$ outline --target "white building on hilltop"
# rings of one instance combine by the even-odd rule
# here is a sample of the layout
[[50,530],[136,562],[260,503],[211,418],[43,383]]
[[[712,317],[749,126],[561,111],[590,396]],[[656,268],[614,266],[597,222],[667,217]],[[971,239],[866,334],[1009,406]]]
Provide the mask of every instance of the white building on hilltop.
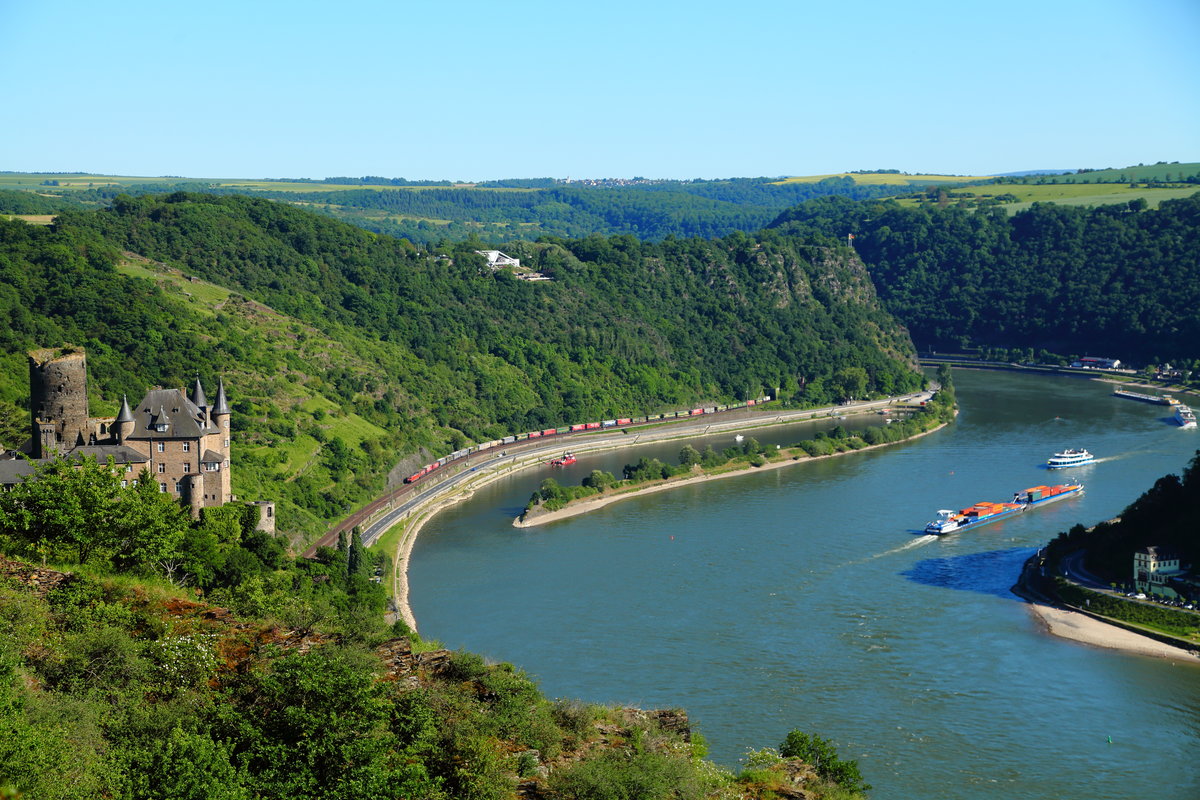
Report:
[[484,256],[487,260],[489,268],[494,269],[498,269],[506,267],[520,268],[520,259],[509,256],[498,250],[477,250],[476,253]]

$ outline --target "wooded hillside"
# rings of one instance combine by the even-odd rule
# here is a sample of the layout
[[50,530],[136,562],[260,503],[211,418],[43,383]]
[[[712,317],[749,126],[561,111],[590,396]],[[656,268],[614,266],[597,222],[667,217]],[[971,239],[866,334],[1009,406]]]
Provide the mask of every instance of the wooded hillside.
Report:
[[907,325],[920,347],[950,348],[982,346],[1044,348],[1055,353],[1105,355],[1143,362],[1197,358],[1200,339],[1200,196],[1163,202],[1157,210],[1146,209],[1144,201],[1090,208],[1040,204],[1010,217],[1001,209],[904,208],[893,202],[854,203],[836,197],[813,201],[785,212],[771,225],[776,230],[844,242],[853,233],[855,250],[867,265],[885,306]]
[[[115,402],[123,391],[137,397],[148,385],[180,386],[226,374],[241,448],[234,492],[251,496],[285,496],[284,521],[313,530],[381,487],[382,475],[400,456],[442,455],[465,444],[543,427],[741,399],[780,387],[799,402],[830,403],[842,392],[839,371],[853,368],[865,374],[864,391],[903,392],[919,386],[908,335],[880,308],[865,270],[849,251],[774,233],[645,243],[628,236],[520,244],[511,253],[554,279],[533,284],[490,269],[469,245],[429,251],[281,204],[238,196],[175,194],[118,199],[109,210],[64,212],[48,229],[10,221],[0,231],[0,310],[15,322],[5,334],[0,390],[12,445],[19,444],[27,377],[25,350],[73,342],[88,348],[94,398]],[[183,270],[166,283],[157,262]]]

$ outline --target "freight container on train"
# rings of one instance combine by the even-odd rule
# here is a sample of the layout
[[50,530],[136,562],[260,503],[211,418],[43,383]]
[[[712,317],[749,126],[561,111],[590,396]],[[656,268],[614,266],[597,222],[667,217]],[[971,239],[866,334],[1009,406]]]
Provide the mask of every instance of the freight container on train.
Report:
[[601,423],[597,421],[598,422],[590,422],[585,424],[585,429],[588,430],[598,429],[601,427]]
[[633,420],[630,418],[618,418],[616,421],[618,425],[627,425],[631,424]]
[[575,432],[582,431],[586,429],[586,424],[573,424],[569,426],[570,432]]
[[610,420],[604,420],[601,424],[603,428],[607,428],[616,427],[617,422],[614,418]]

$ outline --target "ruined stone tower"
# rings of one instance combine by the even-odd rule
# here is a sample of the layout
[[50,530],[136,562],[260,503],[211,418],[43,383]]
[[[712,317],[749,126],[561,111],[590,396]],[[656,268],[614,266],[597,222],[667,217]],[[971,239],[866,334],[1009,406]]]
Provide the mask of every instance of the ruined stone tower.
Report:
[[48,348],[32,351],[29,355],[31,398],[32,454],[33,458],[48,458],[59,452],[87,444],[90,431],[88,409],[86,360],[82,350],[71,348]]

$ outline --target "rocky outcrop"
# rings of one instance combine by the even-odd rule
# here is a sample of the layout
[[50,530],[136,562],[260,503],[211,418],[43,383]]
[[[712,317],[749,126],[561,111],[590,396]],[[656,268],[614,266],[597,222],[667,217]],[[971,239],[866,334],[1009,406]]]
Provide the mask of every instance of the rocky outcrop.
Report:
[[443,649],[434,650],[420,653],[413,653],[411,641],[405,637],[386,641],[374,650],[385,666],[387,680],[396,681],[409,688],[417,688],[423,678],[435,677],[444,673],[450,666],[451,651]]
[[9,560],[0,556],[0,580],[9,580],[28,589],[38,597],[44,597],[50,592],[73,578],[72,573],[37,567],[23,562]]

